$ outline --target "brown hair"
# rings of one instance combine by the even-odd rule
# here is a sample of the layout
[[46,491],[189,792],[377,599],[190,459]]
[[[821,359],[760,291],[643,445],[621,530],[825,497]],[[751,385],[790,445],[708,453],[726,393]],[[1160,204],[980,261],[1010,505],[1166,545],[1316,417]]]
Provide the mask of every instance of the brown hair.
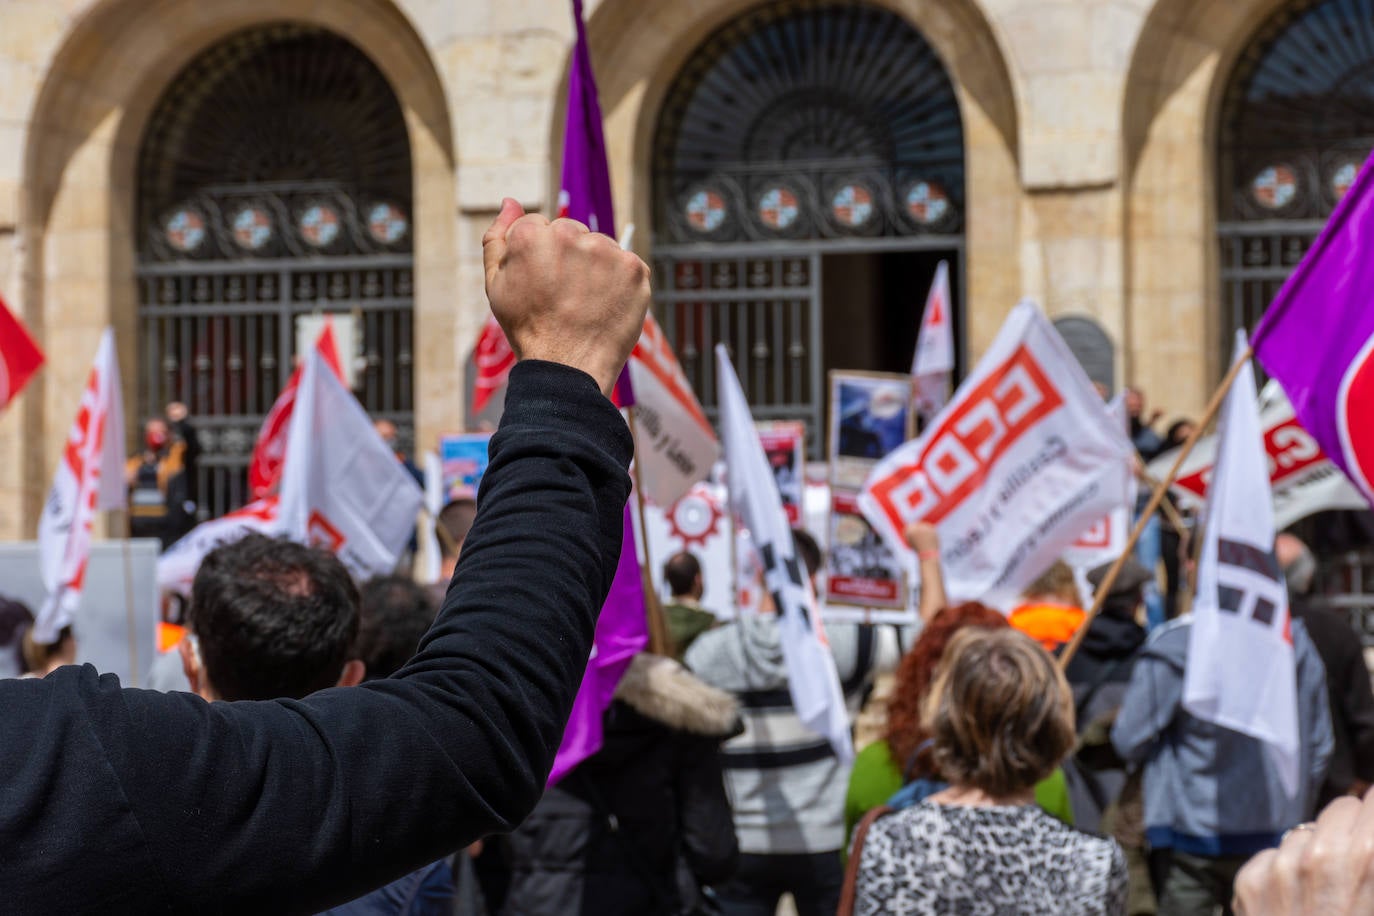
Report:
[[1080,600],[1078,589],[1072,568],[1062,560],[1057,560],[1022,591],[1023,598],[1054,598],[1069,605],[1077,606]]
[[1072,750],[1076,741],[1072,694],[1064,676],[1050,655],[1027,636],[1017,631],[965,628],[949,642],[944,660],[923,706],[923,718],[934,739],[934,762],[940,774],[954,786],[973,786],[995,797],[1022,792],[1050,774]]
[[921,721],[921,707],[948,644],[955,634],[966,627],[990,629],[1008,627],[1007,620],[1002,613],[977,602],[967,602],[942,609],[927,624],[910,650],[904,655],[897,668],[893,692],[889,701],[886,737],[892,757],[906,779],[934,775],[934,768],[930,749],[916,750],[931,736]]

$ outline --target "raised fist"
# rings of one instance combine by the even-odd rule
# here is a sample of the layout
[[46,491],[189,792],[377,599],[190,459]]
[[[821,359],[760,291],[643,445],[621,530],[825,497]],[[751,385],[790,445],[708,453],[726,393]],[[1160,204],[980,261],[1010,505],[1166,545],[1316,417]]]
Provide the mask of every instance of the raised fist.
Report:
[[517,358],[554,361],[586,371],[608,395],[639,337],[650,300],[649,269],[637,255],[621,250],[614,240],[568,218],[551,221],[539,214],[526,214],[518,203],[508,198],[483,239],[486,290],[491,307]]

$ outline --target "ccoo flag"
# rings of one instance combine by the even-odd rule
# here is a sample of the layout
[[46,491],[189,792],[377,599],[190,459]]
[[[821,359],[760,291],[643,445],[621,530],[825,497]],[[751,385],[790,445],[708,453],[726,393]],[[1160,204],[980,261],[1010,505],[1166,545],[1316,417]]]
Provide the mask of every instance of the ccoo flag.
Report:
[[1288,797],[1296,797],[1299,781],[1299,736],[1295,658],[1286,588],[1273,551],[1275,537],[1273,509],[1269,499],[1255,496],[1268,493],[1269,483],[1253,369],[1245,355],[1244,332],[1237,334],[1236,357],[1247,359],[1225,401],[1220,423],[1218,456],[1210,490],[1184,682],[1183,705],[1195,717],[1254,737],[1269,746]]
[[62,628],[71,623],[80,601],[89,556],[93,524],[96,511],[126,508],[127,496],[124,475],[124,424],[120,380],[113,330],[105,330],[40,519],[38,534],[41,570],[47,594],[34,623],[34,640],[44,645],[55,642]]
[[724,344],[716,345],[720,420],[731,506],[750,533],[763,566],[765,585],[773,597],[792,701],[799,718],[807,728],[828,740],[840,759],[848,763],[853,757],[849,720],[839,679],[816,603],[815,594],[795,552],[791,530],[771,467],[765,455],[748,404]]
[[1370,501],[1374,501],[1374,424],[1368,420],[1374,413],[1374,259],[1368,255],[1374,235],[1374,175],[1367,161],[1304,258],[1287,280],[1252,335],[1252,347],[1266,370],[1282,384],[1302,425],[1337,466],[1343,470]]
[[321,348],[314,348],[306,357],[287,434],[287,446],[281,474],[279,514],[281,532],[295,540],[332,550],[355,577],[365,579],[394,571],[401,552],[413,533],[423,497],[421,489],[373,427],[361,405],[329,367]]
[[[298,366],[273,404],[264,420],[255,443],[249,469],[249,482],[250,490],[255,499],[261,499],[274,491],[280,480],[287,442],[287,434],[304,367]],[[315,345],[338,378],[344,378],[342,363],[331,320],[326,320]]]
[[919,331],[911,369],[917,410],[924,421],[929,422],[947,404],[954,368],[954,350],[950,293],[948,275],[948,262],[941,260],[928,294]]

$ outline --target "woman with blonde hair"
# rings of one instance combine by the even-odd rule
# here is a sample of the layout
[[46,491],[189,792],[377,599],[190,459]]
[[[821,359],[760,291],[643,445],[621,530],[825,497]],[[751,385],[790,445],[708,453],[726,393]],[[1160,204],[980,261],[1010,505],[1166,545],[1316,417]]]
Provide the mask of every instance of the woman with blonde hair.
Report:
[[1071,754],[1076,740],[1070,688],[1054,660],[1031,639],[1016,631],[964,628],[952,639],[921,711],[933,740],[933,764],[950,787],[913,806],[875,821],[860,843],[854,913],[915,914],[961,912],[1107,916],[1126,912],[1127,868],[1116,841],[1085,834],[1058,821],[1034,805],[1034,786]]

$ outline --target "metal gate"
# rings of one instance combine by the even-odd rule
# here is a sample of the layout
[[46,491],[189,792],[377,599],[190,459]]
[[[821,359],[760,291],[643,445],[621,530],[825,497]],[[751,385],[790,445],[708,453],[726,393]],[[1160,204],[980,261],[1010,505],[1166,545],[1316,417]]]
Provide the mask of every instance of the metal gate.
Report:
[[138,287],[139,355],[138,408],[141,416],[159,415],[170,401],[185,402],[203,450],[191,486],[201,518],[220,515],[249,501],[246,472],[258,428],[295,367],[297,319],[312,313],[347,313],[356,319],[355,350],[341,355],[353,364],[355,392],[371,415],[393,420],[407,449],[413,437],[413,246],[409,141],[400,106],[382,74],[362,52],[338,35],[296,24],[276,24],[242,32],[200,54],[173,80],[150,120],[140,151]]

